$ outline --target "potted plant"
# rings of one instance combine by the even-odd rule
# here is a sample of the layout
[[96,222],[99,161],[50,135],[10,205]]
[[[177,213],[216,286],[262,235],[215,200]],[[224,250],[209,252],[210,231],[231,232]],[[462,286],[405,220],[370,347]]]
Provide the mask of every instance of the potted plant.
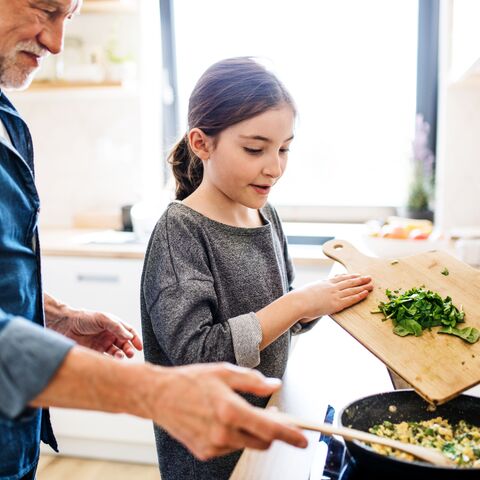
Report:
[[428,144],[428,139],[430,131],[430,125],[426,122],[420,113],[416,117],[415,135],[412,144],[412,150],[410,179],[406,206],[400,210],[399,215],[409,218],[433,220],[433,215],[432,206],[434,187],[434,155]]

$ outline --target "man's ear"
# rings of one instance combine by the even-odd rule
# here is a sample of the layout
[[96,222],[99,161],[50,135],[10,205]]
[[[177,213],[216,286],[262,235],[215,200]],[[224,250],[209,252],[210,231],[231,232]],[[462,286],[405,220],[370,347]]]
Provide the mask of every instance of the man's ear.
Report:
[[197,157],[198,157],[203,161],[207,161],[210,157],[212,146],[212,139],[205,134],[200,128],[194,128],[189,132],[188,137],[190,147]]

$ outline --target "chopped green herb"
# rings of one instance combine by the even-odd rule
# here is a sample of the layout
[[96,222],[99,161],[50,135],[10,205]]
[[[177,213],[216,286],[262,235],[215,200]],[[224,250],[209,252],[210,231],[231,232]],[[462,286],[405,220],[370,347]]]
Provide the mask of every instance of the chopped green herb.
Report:
[[393,260],[389,263],[392,265],[395,265],[399,263],[399,261],[397,260]]
[[472,344],[478,341],[480,337],[480,332],[476,328],[472,327],[468,327],[461,329],[455,328],[451,326],[446,326],[448,327],[443,327],[438,330],[438,333],[443,333],[448,334],[455,335]]
[[445,276],[448,276],[449,275],[449,271],[447,267],[446,267],[442,270],[441,274]]
[[382,313],[385,320],[392,319],[394,333],[400,336],[414,335],[420,337],[425,329],[431,330],[432,327],[441,327],[437,333],[448,334],[457,336],[469,343],[476,343],[480,337],[480,331],[473,327],[458,328],[457,324],[464,322],[465,313],[462,307],[458,308],[453,304],[452,299],[448,296],[443,299],[439,294],[426,289],[423,287],[413,288],[400,295],[398,289],[393,292],[387,288],[386,292],[389,302],[379,302],[378,309],[370,313]]

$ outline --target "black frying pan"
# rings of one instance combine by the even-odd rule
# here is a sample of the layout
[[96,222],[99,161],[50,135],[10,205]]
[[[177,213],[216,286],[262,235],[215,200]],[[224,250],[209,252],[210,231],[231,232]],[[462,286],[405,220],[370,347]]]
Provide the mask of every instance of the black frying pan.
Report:
[[[461,395],[443,405],[437,407],[435,411],[428,411],[428,404],[417,394],[412,390],[398,390],[362,398],[346,406],[340,413],[340,424],[344,426],[366,431],[371,427],[386,420],[396,423],[403,421],[418,421],[427,420],[440,416],[454,424],[462,420],[474,425],[480,426],[480,398],[465,395]],[[418,461],[409,462],[376,453],[372,448],[358,442],[346,441],[347,448],[360,470],[369,476],[364,478],[383,478],[387,480],[399,479],[406,480],[419,479],[428,480],[432,479],[437,480],[475,479],[480,480],[480,469],[452,468],[437,467],[430,464]],[[397,408],[395,412],[388,410],[392,404]]]

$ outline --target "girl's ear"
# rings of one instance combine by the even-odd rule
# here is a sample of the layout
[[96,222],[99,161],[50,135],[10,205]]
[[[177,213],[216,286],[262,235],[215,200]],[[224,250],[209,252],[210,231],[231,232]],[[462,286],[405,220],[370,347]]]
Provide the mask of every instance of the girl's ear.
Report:
[[209,160],[212,146],[212,142],[211,138],[206,135],[201,129],[197,128],[193,128],[188,134],[188,138],[191,150],[203,161]]

